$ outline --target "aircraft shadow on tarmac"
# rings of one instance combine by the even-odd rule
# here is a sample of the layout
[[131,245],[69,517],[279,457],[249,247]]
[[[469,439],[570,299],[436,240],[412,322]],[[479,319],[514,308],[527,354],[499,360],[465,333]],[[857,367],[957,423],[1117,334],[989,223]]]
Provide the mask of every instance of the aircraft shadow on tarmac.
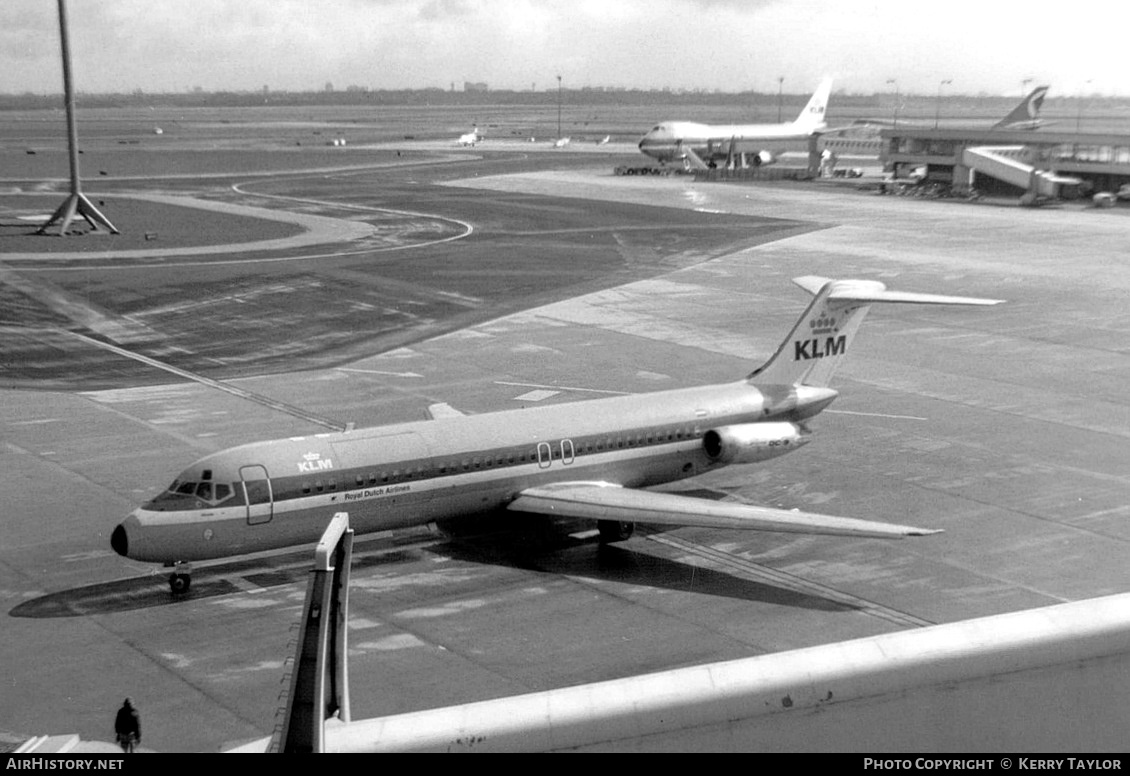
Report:
[[616,544],[602,545],[595,537],[580,539],[569,536],[547,536],[543,532],[515,531],[452,541],[435,548],[442,554],[456,560],[507,567],[545,574],[587,578],[607,582],[831,612],[849,611],[856,607],[783,587],[659,556],[649,552],[647,535],[664,533],[669,528],[639,525],[633,538]]
[[[9,611],[9,617],[55,618],[117,613],[169,605],[245,592],[251,587],[265,588],[304,582],[308,579],[312,564],[312,554],[308,549],[262,559],[243,560],[196,567],[193,572],[191,590],[185,595],[173,595],[170,591],[165,570],[150,575],[97,584],[55,592],[21,603]],[[419,559],[423,553],[419,548],[403,548],[356,556],[351,569],[367,568]]]
[[[663,533],[664,529],[639,526],[632,540],[602,546],[586,521],[534,519],[512,513],[490,514],[461,524],[459,530],[368,539],[360,536],[355,544],[351,573],[418,561],[430,554],[470,563],[517,569],[534,573],[589,578],[602,581],[823,611],[849,611],[853,606],[780,586],[659,556],[646,536]],[[305,582],[309,577],[311,554],[307,549],[288,553],[196,567],[190,592],[184,595],[171,595],[164,572],[55,592],[20,603],[8,612],[10,617],[59,618],[125,612],[246,592],[249,587],[265,588]]]

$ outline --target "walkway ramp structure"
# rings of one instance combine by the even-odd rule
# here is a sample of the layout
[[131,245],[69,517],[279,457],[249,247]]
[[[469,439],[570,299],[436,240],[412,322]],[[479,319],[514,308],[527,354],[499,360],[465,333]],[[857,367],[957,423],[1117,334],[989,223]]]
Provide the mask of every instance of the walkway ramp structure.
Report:
[[1059,198],[1063,186],[1078,186],[1082,181],[1078,178],[1060,175],[1048,170],[1040,170],[1025,161],[1029,150],[1024,146],[978,146],[965,149],[962,153],[961,164],[971,170],[984,174],[1026,190],[1027,194],[1040,198]]
[[355,752],[667,751],[1044,752],[1124,752],[1127,720],[1130,716],[1130,595],[1119,595],[809,648],[471,704],[326,726],[326,751]]
[[710,169],[709,165],[691,148],[682,144],[680,140],[679,147],[684,164],[684,167],[689,170],[706,170]]
[[[456,706],[350,722],[347,715],[316,714],[324,730],[313,734],[316,752],[546,752],[550,751],[845,752],[1120,752],[1125,750],[1125,721],[1130,718],[1130,593],[808,648]],[[271,750],[266,738],[228,751],[261,752]]]

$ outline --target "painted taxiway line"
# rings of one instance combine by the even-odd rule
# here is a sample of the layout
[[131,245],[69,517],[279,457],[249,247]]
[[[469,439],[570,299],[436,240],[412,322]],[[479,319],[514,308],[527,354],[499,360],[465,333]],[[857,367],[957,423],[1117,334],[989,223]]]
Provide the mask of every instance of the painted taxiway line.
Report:
[[59,330],[64,333],[87,344],[125,357],[198,383],[255,403],[316,424],[334,431],[346,431],[345,424],[325,418],[277,400],[196,374],[128,350],[72,331]]
[[164,257],[182,257],[237,252],[257,252],[271,250],[290,250],[308,246],[332,243],[348,243],[377,234],[377,227],[367,223],[311,214],[289,212],[189,197],[147,193],[109,195],[110,196],[147,201],[168,206],[181,207],[300,226],[305,231],[293,236],[241,243],[217,244],[178,248],[165,246],[152,248],[114,251],[42,253],[8,253],[4,255],[5,261],[42,261],[46,263],[82,260],[137,259]]

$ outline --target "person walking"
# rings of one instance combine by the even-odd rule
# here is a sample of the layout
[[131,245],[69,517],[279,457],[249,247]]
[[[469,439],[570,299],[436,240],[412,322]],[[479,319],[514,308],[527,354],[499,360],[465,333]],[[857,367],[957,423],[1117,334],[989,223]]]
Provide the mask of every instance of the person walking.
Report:
[[133,706],[130,698],[126,698],[117,713],[115,723],[116,738],[124,753],[132,753],[141,739],[140,720],[137,709]]

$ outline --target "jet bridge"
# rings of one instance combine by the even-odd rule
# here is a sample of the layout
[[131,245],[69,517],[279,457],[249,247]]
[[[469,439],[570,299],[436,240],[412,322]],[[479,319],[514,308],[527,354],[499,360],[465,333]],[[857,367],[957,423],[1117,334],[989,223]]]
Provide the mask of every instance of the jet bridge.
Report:
[[966,148],[962,151],[961,164],[973,172],[984,174],[1026,190],[1029,197],[1038,198],[1059,198],[1063,186],[1078,186],[1082,181],[1076,177],[1060,175],[1051,171],[1038,169],[1024,160],[1029,152],[1026,146],[1011,145],[1009,146],[978,146]]
[[1053,197],[1073,199],[1090,191],[1116,191],[1130,180],[1130,135],[1039,130],[1020,130],[962,127],[901,127],[881,130],[881,159],[885,171],[893,173],[896,179],[906,177],[906,173],[925,169],[925,183],[950,184],[955,193],[966,194],[973,183],[973,172],[981,172],[986,185],[977,188],[992,188],[992,182],[1001,181],[1000,189],[1019,189],[1027,202]]
[[332,718],[350,722],[346,652],[347,646],[346,628],[348,604],[348,588],[353,532],[349,527],[348,513],[336,513],[315,549],[315,562],[307,592],[282,724],[268,744],[268,752],[325,752],[325,720]]

